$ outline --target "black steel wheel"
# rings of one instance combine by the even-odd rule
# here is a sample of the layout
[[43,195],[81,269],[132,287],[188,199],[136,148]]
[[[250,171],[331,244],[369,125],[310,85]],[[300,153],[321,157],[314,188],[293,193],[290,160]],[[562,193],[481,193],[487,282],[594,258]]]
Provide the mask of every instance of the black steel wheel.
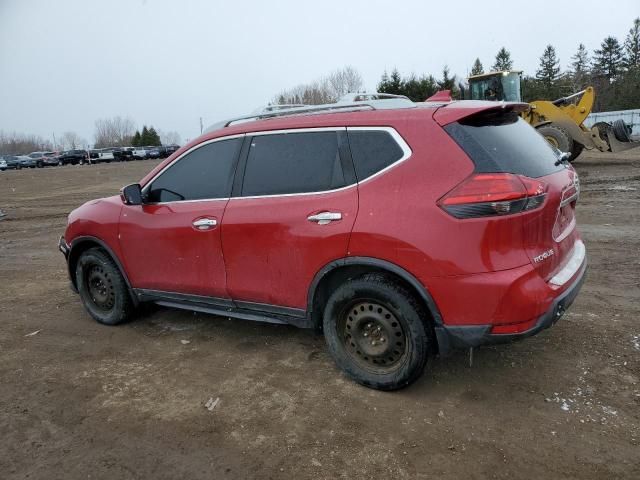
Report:
[[115,325],[126,321],[133,312],[133,305],[127,285],[118,267],[110,256],[103,250],[97,247],[89,249],[81,254],[76,264],[76,283],[82,302],[89,313],[97,322],[109,325]]
[[113,280],[109,272],[105,271],[105,267],[98,264],[93,264],[88,267],[84,274],[84,279],[91,301],[95,307],[103,311],[108,312],[112,310],[115,304],[115,296]]
[[345,307],[338,318],[338,331],[349,355],[364,368],[380,373],[390,373],[397,369],[398,365],[404,361],[407,349],[405,333],[401,323],[392,312],[383,305],[374,300],[364,301],[357,301]]
[[425,368],[430,344],[431,328],[427,315],[412,293],[389,277],[378,273],[372,273],[344,282],[330,296],[323,312],[323,329],[329,350],[337,365],[351,378],[362,385],[381,390],[393,390],[405,387],[417,379]]

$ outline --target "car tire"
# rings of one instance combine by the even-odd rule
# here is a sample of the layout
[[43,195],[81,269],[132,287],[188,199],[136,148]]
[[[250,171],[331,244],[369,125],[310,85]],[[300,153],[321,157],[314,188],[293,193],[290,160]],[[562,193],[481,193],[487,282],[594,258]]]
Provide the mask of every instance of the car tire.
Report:
[[425,367],[429,351],[431,331],[425,320],[425,313],[415,297],[406,289],[387,276],[375,273],[349,280],[337,288],[329,297],[323,315],[323,329],[328,348],[338,367],[353,380],[367,387],[382,390],[395,390],[408,386],[421,375]]
[[127,321],[133,313],[133,303],[126,283],[118,267],[110,256],[102,249],[97,247],[89,249],[81,254],[77,262],[75,274],[79,294],[86,309],[97,322],[107,325],[116,325]]
[[41,162],[37,162],[36,165],[37,168],[43,168],[44,166],[45,165]]
[[562,152],[566,152],[571,153],[573,149],[573,140],[566,130],[554,124],[547,124],[537,128],[537,131],[553,146]]
[[584,145],[574,141],[573,146],[573,148],[571,152],[571,156],[568,158],[569,162],[573,162],[582,152],[584,149]]

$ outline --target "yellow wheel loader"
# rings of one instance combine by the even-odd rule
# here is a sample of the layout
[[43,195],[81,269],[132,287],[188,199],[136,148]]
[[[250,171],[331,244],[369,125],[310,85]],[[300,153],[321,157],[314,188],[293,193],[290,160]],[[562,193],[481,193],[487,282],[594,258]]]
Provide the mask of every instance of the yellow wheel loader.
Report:
[[[591,112],[595,99],[595,92],[591,86],[581,91],[553,101],[539,100],[530,102],[529,110],[522,113],[522,117],[534,127],[555,147],[564,152],[570,152],[570,161],[577,157],[583,149],[617,152],[640,146],[640,142],[633,142],[630,138],[630,129],[621,119],[611,124],[599,122],[589,129],[583,123]],[[502,71],[472,76],[468,78],[468,97],[473,100],[512,101],[521,103],[521,71]]]

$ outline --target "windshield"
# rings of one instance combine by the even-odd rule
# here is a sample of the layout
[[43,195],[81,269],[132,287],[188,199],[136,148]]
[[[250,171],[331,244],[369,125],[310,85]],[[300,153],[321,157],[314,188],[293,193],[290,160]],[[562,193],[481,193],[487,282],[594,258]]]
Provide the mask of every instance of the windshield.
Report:
[[477,100],[521,102],[520,79],[520,74],[517,72],[504,73],[479,80],[475,80],[470,83],[471,99]]

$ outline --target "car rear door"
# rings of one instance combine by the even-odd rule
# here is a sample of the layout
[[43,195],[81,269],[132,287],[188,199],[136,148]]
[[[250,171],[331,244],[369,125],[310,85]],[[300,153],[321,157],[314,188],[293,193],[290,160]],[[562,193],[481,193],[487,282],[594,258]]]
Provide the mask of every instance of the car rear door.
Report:
[[220,227],[228,201],[243,136],[206,142],[192,148],[162,171],[143,188],[144,204],[136,206],[130,205],[124,207],[121,214],[119,236],[126,270],[134,288],[221,298],[228,298],[224,261],[222,253]]
[[344,128],[329,128],[257,133],[247,142],[246,153],[237,170],[243,173],[234,187],[234,195],[229,202],[222,225],[222,242],[227,274],[227,288],[231,297],[240,308],[266,309],[277,307],[288,307],[299,311],[306,308],[308,288],[315,274],[327,263],[347,255],[349,239],[358,208],[357,188]]

